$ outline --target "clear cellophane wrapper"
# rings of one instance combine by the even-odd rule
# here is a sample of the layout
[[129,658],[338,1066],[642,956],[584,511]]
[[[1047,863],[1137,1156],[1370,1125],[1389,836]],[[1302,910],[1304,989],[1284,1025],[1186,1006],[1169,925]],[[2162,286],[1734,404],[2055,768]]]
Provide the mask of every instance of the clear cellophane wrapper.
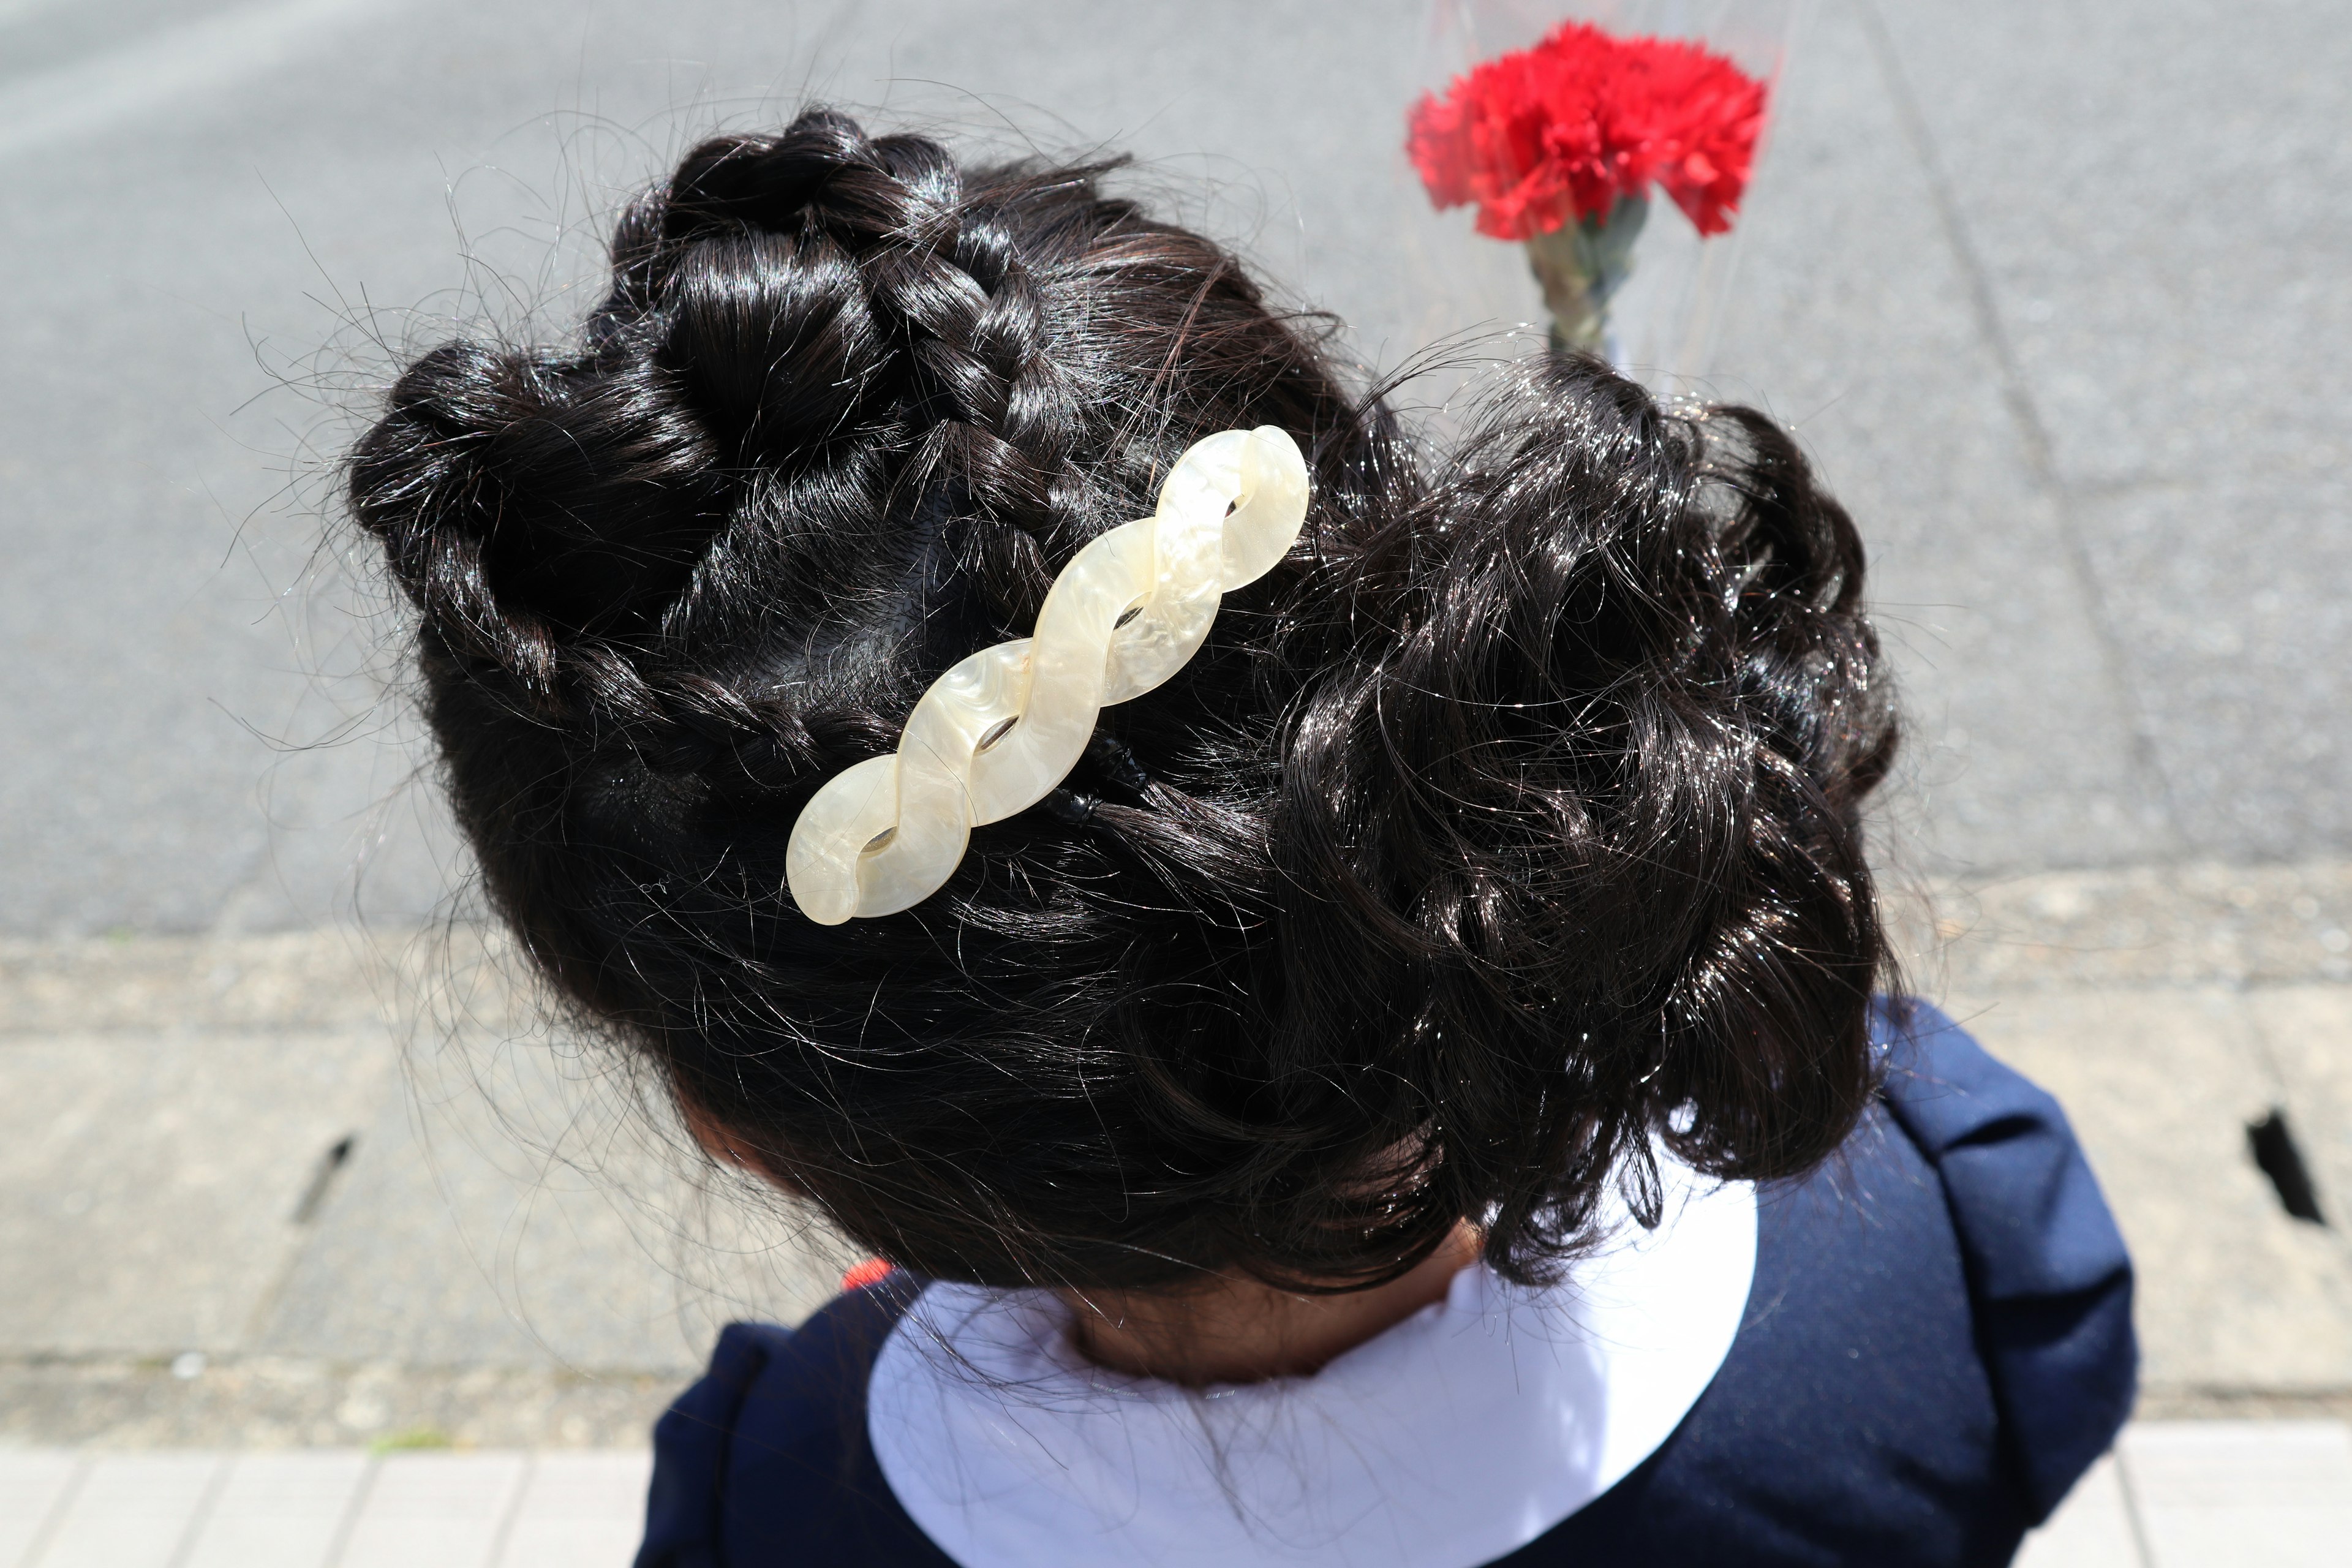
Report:
[[[1688,391],[1710,374],[1717,335],[1736,271],[1748,210],[1769,184],[1768,155],[1779,108],[1779,84],[1803,0],[1433,0],[1421,89],[1442,93],[1453,79],[1482,61],[1530,46],[1565,21],[1587,21],[1616,35],[1694,39],[1726,56],[1769,88],[1766,120],[1740,215],[1727,233],[1703,238],[1672,200],[1654,190],[1634,248],[1632,272],[1608,300],[1603,352],[1621,369],[1664,395]],[[1456,341],[1474,347],[1481,338],[1524,326],[1517,341],[1529,346],[1543,342],[1549,324],[1542,289],[1531,268],[1528,246],[1478,235],[1469,210],[1455,208],[1418,227],[1420,254],[1410,258],[1423,289],[1423,341]],[[1398,178],[1419,185],[1416,174],[1401,155]]]

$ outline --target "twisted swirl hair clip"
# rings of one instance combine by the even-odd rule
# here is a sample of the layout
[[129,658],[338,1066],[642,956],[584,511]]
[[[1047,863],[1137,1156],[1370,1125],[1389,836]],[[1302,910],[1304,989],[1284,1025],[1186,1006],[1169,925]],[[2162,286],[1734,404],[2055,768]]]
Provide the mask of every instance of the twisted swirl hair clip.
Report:
[[949,668],[916,703],[895,753],[866,760],[833,777],[808,803],[795,822],[787,848],[787,884],[806,917],[824,925],[904,911],[940,889],[961,860],[972,827],[1004,819],[1037,803],[1060,784],[1084,753],[1102,708],[1143,695],[1172,678],[1202,646],[1223,594],[1257,580],[1284,557],[1303,529],[1309,489],[1306,463],[1291,436],[1274,426],[1216,433],[1188,447],[1163,482],[1155,515],[1106,531],[1079,551],[1055,580],[1031,637],[981,650]]

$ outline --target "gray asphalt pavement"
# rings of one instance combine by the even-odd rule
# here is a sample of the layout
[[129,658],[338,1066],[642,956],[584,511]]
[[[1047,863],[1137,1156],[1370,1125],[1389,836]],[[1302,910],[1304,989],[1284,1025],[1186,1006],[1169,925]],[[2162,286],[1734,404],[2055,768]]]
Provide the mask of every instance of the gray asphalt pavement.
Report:
[[[27,935],[264,931],[433,909],[453,869],[399,705],[380,700],[389,626],[367,570],[321,522],[334,455],[397,356],[466,321],[557,331],[594,282],[600,226],[620,195],[709,128],[777,121],[809,95],[1000,144],[1137,153],[1137,183],[1240,247],[1295,297],[1332,308],[1365,363],[1388,368],[1444,334],[1501,327],[1534,309],[1511,252],[1428,210],[1397,149],[1403,105],[1444,66],[1418,0],[1220,3],[463,4],[434,0],[13,0],[0,16],[0,524],[1,929]],[[1752,195],[1709,384],[1795,423],[1863,521],[1916,728],[1885,852],[1927,873],[2323,858],[2352,849],[2352,625],[2347,437],[2352,30],[2321,0],[2240,6],[2207,0],[1820,0],[1798,32],[1774,142]]]

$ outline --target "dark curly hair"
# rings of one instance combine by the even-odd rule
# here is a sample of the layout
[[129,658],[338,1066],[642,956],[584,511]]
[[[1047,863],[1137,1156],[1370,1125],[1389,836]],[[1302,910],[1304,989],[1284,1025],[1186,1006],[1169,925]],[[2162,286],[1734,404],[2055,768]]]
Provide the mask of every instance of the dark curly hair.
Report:
[[[655,1061],[688,1110],[866,1247],[924,1275],[990,1282],[1155,1289],[1223,1268],[1311,1289],[1368,1285],[1409,1269],[1467,1217],[1506,1276],[1542,1278],[1581,1240],[1612,1180],[1654,1212],[1656,1146],[1729,1179],[1795,1175],[1836,1149],[1873,1090],[1867,1003],[1885,954],[1857,816],[1895,746],[1854,529],[1778,426],[1739,407],[1672,414],[1597,361],[1556,354],[1517,373],[1455,450],[1429,454],[1326,362],[1321,319],[1277,312],[1226,251],[1099,190],[1104,166],[962,168],[931,139],[883,136],[821,110],[778,133],[710,140],[619,219],[610,291],[571,348],[446,344],[410,367],[350,462],[350,498],[416,612],[424,703],[493,904],[572,1006]],[[1206,647],[1169,686],[1108,712],[1079,770],[1041,806],[983,830],[946,889],[907,913],[824,928],[794,910],[782,869],[796,812],[833,773],[890,748],[917,696],[952,661],[1027,630],[1055,571],[1090,537],[1151,509],[1159,476],[1200,436],[1268,423],[1307,451],[1315,489],[1306,536],[1276,571],[1228,599]]]

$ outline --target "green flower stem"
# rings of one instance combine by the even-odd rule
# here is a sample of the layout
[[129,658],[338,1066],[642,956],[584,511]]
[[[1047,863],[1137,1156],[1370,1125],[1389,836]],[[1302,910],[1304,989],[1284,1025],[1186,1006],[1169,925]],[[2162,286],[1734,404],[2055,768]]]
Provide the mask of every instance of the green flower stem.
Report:
[[1633,270],[1633,246],[1647,216],[1647,196],[1620,197],[1605,217],[1588,216],[1527,240],[1531,266],[1552,318],[1551,338],[1555,347],[1605,353],[1608,303]]

